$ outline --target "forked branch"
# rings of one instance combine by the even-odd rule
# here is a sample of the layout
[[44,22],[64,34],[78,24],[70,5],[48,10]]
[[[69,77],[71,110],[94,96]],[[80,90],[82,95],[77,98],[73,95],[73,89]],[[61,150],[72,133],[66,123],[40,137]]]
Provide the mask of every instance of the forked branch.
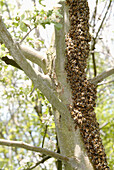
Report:
[[57,109],[60,113],[64,114],[69,113],[68,109],[67,108],[60,100],[56,95],[54,90],[53,89],[52,83],[50,77],[39,72],[37,74],[30,64],[26,59],[21,50],[20,51],[20,46],[17,45],[19,44],[15,44],[13,40],[4,23],[1,16],[0,17],[0,40],[2,40],[5,45],[16,62],[23,70],[27,76],[31,79],[35,87],[39,89],[49,101],[55,109]]

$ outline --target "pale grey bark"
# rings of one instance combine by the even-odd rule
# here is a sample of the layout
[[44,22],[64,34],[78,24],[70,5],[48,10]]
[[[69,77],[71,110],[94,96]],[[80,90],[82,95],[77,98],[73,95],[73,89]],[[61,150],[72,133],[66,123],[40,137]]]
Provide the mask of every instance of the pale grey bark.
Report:
[[[68,13],[68,9],[64,6],[61,11],[63,13],[64,11],[64,16],[62,17],[65,17],[61,19],[62,29],[59,31],[55,29],[55,37],[56,49],[56,53],[55,68],[59,89],[59,96],[63,103],[68,104],[72,102],[71,94],[71,90],[67,82],[66,83],[67,74],[66,76],[65,65],[65,59],[66,61],[65,56],[65,35],[69,28],[68,26],[69,24],[68,15],[67,17]],[[67,28],[66,26],[67,24]]]
[[[47,74],[47,59],[46,55],[45,55],[42,53],[36,50],[34,50],[34,49],[27,46],[18,44],[20,50],[25,57],[25,58],[38,65],[43,70],[44,74]],[[0,43],[3,43],[3,41],[1,37],[0,39]],[[1,33],[2,35],[2,30]]]
[[72,167],[76,167],[78,163],[79,164],[80,163],[79,160],[73,157],[68,157],[61,154],[59,154],[55,152],[48,150],[49,149],[33,146],[31,145],[22,141],[16,141],[8,140],[0,139],[0,145],[8,146],[13,147],[19,148],[23,148],[30,151],[39,152],[43,154],[48,155],[62,161],[66,163],[66,162],[72,166]]
[[62,155],[49,150],[44,148],[33,146],[27,143],[20,141],[14,141],[8,140],[0,139],[0,145],[2,145],[14,147],[24,148],[24,149],[36,152],[41,152],[39,153],[45,154],[51,156],[55,158],[66,162],[66,161],[70,161],[68,157],[67,159],[67,157]]
[[[66,163],[65,166],[65,170],[76,170],[74,169],[82,170],[93,170],[93,168],[89,160],[83,143],[82,138],[80,134],[80,130],[79,129],[75,130],[75,125],[73,120],[71,117],[70,112],[65,112],[65,114],[62,114],[62,113],[55,110],[54,112],[56,128],[61,154],[65,155],[72,158],[73,157],[78,159],[79,161],[75,160],[75,164],[76,164],[75,168],[73,168],[70,164]],[[65,5],[64,2],[61,9],[63,17],[61,20],[61,23],[63,26],[61,30],[56,30],[55,38],[56,40],[56,65],[55,63],[56,73],[57,79],[61,89],[60,93],[58,93],[60,99],[67,105],[72,104],[71,91],[69,86],[67,82],[66,81],[65,62],[65,33],[68,31],[69,27],[69,22],[67,14],[68,14],[68,9]],[[67,24],[67,28],[66,26]]]
[[19,46],[21,51],[25,57],[34,63],[35,63],[40,66],[40,69],[41,67],[45,75],[47,72],[47,60],[46,55],[45,57],[43,53],[42,55],[42,53],[37,51],[32,48],[31,48],[27,46],[21,45]]
[[114,68],[111,68],[103,72],[89,81],[93,82],[92,83],[96,85],[100,82],[101,82],[106,78],[113,74],[114,74]]

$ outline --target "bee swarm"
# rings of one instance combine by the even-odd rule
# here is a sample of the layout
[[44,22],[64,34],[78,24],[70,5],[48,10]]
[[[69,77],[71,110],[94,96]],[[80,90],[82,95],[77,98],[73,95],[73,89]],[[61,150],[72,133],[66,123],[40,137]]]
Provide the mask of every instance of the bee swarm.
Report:
[[89,9],[87,0],[66,0],[66,4],[69,5],[69,11],[70,29],[65,38],[66,44],[66,54],[67,61],[65,64],[65,69],[67,73],[67,80],[72,90],[72,94],[73,104],[69,106],[70,113],[76,124],[76,128],[77,126],[80,128],[80,132],[87,151],[88,156],[93,165],[94,168],[100,170],[109,170],[106,159],[106,155],[103,147],[101,137],[100,139],[99,125],[96,119],[96,115],[94,111],[96,95],[96,89],[94,85],[87,80],[85,71],[87,59],[89,54],[89,43],[91,39],[91,37],[89,33]]

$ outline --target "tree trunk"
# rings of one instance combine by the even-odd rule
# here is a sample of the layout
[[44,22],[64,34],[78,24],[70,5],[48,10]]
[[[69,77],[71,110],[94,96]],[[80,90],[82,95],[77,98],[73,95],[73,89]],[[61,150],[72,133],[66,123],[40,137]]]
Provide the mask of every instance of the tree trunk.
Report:
[[[62,29],[58,31],[57,29],[55,32],[56,50],[55,73],[56,71],[57,86],[58,96],[63,103],[68,107],[69,112],[63,114],[55,110],[54,112],[56,127],[60,149],[60,151],[62,154],[74,159],[71,164],[65,164],[65,170],[71,170],[76,169],[80,170],[85,169],[90,170],[97,169],[108,168],[105,156],[104,149],[102,149],[102,155],[99,154],[101,148],[103,148],[100,137],[98,125],[93,108],[95,104],[95,94],[96,91],[94,87],[90,82],[86,80],[85,70],[86,64],[86,60],[88,56],[89,48],[88,43],[90,40],[88,25],[88,19],[89,10],[88,5],[86,0],[79,1],[75,0],[71,2],[67,1],[69,5],[70,9],[69,10],[65,3],[61,3],[62,5],[61,10],[61,14],[64,16],[61,20],[61,24],[63,25]],[[82,91],[80,94],[80,88],[85,90],[84,95],[91,99],[87,101],[83,100],[79,103],[80,97],[81,94],[83,99]],[[84,129],[88,122],[90,123],[89,127],[90,129],[94,126],[92,132],[88,131]],[[81,52],[79,55],[77,52],[82,46]],[[91,134],[95,131],[99,137],[95,137],[95,134]],[[100,145],[97,149],[95,152],[95,145]],[[75,60],[73,57],[72,48],[74,50]],[[77,59],[80,65],[75,65]],[[79,98],[76,98],[76,93],[79,94]],[[84,83],[88,85],[85,88],[83,85]],[[76,115],[81,114],[81,119]],[[85,24],[85,30],[83,30],[83,24]],[[87,92],[87,89],[91,90],[91,93]],[[93,135],[92,136],[91,143],[89,136]],[[66,49],[65,38],[67,42],[67,47]],[[79,67],[76,68],[76,66],[81,66],[81,72]],[[85,57],[83,60],[83,53],[85,53]],[[79,80],[75,81],[76,78],[79,77]],[[86,135],[87,139],[90,142],[86,142]],[[76,39],[79,39],[79,42],[77,43]],[[77,44],[80,43],[81,47]],[[70,25],[69,22],[69,17],[70,19]],[[66,39],[65,34],[67,34]],[[75,73],[75,78],[73,77]],[[67,32],[70,30],[70,33]],[[92,100],[92,103],[89,101]],[[80,59],[82,56],[82,60]],[[83,123],[83,119],[85,120]],[[105,163],[102,162],[105,161]]]
[[[84,170],[88,169],[92,170],[93,168],[87,156],[86,152],[79,129],[75,130],[75,124],[72,118],[71,117],[70,112],[62,114],[55,110],[54,112],[55,118],[56,128],[59,142],[60,150],[62,154],[72,158],[77,158],[75,159],[76,163],[74,164],[74,168],[71,165],[65,164],[65,170],[71,170],[75,169],[77,165],[78,170],[84,169]],[[66,62],[65,55],[65,35],[67,32],[69,28],[68,9],[64,3],[62,3],[61,14],[62,12],[63,18],[61,19],[61,23],[63,26],[61,30],[55,30],[56,50],[56,56],[55,67],[58,85],[59,97],[63,103],[69,106],[69,104],[72,104],[72,99],[70,86],[68,84],[66,80],[67,76],[65,69],[65,60]]]

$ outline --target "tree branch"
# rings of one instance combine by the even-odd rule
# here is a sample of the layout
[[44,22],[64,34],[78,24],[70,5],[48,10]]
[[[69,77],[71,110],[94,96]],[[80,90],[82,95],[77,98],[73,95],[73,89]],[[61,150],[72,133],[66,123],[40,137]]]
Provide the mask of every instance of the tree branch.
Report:
[[46,124],[44,132],[42,144],[42,149],[44,146],[45,138],[47,133],[48,127],[48,125]]
[[102,125],[101,124],[99,128],[101,129],[105,127],[107,124],[111,123],[111,121],[114,121],[114,118],[110,119],[110,121],[106,122],[105,121]]
[[78,163],[79,165],[79,160],[76,158],[69,158],[65,156],[49,150],[47,149],[42,148],[34,146],[31,145],[21,141],[15,141],[0,139],[0,145],[4,145],[6,146],[23,148],[27,150],[33,151],[35,152],[39,152],[43,154],[48,155],[55,158],[56,159],[63,161],[66,163],[68,163],[72,165],[72,167],[76,167],[77,165]]
[[[113,0],[110,0],[109,4],[106,11],[101,23],[96,33],[95,37],[92,37],[92,40],[91,51],[94,51],[95,49],[97,39],[102,27],[103,27],[104,22],[108,13],[108,11],[111,5],[112,1]],[[96,4],[93,16],[93,26],[92,33],[96,32],[95,31],[95,23],[96,13],[98,2],[98,0],[96,0]],[[91,53],[93,62],[94,76],[98,75],[97,74],[97,71],[95,59],[95,53]]]
[[97,38],[102,27],[106,17],[108,13],[108,11],[111,5],[112,1],[113,0],[110,0],[109,4],[106,11],[102,21],[99,27],[95,37],[95,42]]
[[46,70],[47,64],[46,55],[45,57],[42,53],[35,50],[29,47],[22,45],[21,45],[19,46],[21,51],[25,57],[34,63],[35,63],[40,66],[45,74],[47,73],[47,68]]
[[[93,15],[92,19],[93,17],[93,19],[92,33],[94,34],[95,30],[96,22],[95,23],[96,19],[97,9],[98,4],[98,0],[96,0],[96,3]],[[93,67],[94,72],[94,76],[98,75],[97,74],[97,71],[95,57],[95,53],[90,54],[92,55]],[[93,43],[92,44],[91,51],[94,51],[95,49],[95,41],[94,36],[92,39]]]
[[92,83],[96,85],[100,82],[101,82],[106,78],[113,74],[114,74],[114,68],[110,68],[112,69],[109,69],[103,72],[94,78],[90,80]]
[[43,154],[48,155],[55,158],[66,162],[67,161],[69,161],[69,158],[60,154],[57,153],[49,150],[47,149],[42,148],[34,146],[31,145],[21,141],[14,141],[8,140],[0,139],[0,145],[2,145],[14,147],[24,148],[24,149],[36,152],[39,152]]
[[40,164],[43,163],[47,160],[51,158],[50,156],[45,156],[42,160],[37,162],[36,164],[31,167],[26,169],[27,170],[31,170],[35,168]]
[[9,18],[10,19],[11,19],[11,15],[7,1],[5,0],[4,4],[5,4],[7,12],[8,12]]
[[107,84],[114,83],[114,80],[110,80],[112,81],[107,81],[102,83],[98,83],[97,86],[106,85]]
[[[46,61],[46,57],[44,57],[44,55],[42,53],[38,52],[35,50],[29,47],[21,45],[21,47],[19,44],[19,47],[24,56],[28,59],[34,63],[35,63],[41,67],[45,75],[47,73],[46,64],[47,66]],[[14,60],[10,59],[6,56],[4,57],[2,57],[2,59],[5,63],[13,66],[18,68],[22,70],[22,68],[20,68],[20,67]]]
[[[42,69],[45,75],[46,73],[47,75],[47,58],[48,57],[44,56],[44,54],[35,50],[34,49],[24,45],[19,45],[19,47],[22,53],[25,57],[26,58],[33,62],[34,63],[40,66]],[[6,34],[7,32],[7,30],[2,20],[2,18],[0,15],[0,24],[2,28],[3,26],[3,30],[2,29],[1,27],[0,31],[1,29],[1,35],[2,35],[2,32],[4,30]],[[4,42],[2,37],[4,36],[1,36],[0,35],[0,43],[3,44]],[[10,38],[10,35],[8,32],[9,36]],[[9,62],[8,64],[10,64]]]
[[6,56],[5,56],[0,59],[3,61],[8,65],[14,66],[15,67],[21,70],[23,69],[14,61],[14,60],[9,58]]
[[106,126],[109,122],[104,122],[99,128],[101,129]]
[[22,43],[26,38],[36,27],[35,27],[31,29],[32,28],[28,25],[27,25],[29,28],[30,29],[22,39],[21,38],[20,44],[22,44]]
[[55,109],[57,109],[60,113],[64,114],[68,113],[69,115],[69,112],[67,108],[56,95],[54,90],[53,89],[52,83],[50,77],[41,73],[39,71],[37,75],[36,73],[21,51],[17,44],[15,44],[10,34],[4,24],[1,15],[0,17],[0,38],[3,42],[16,62],[23,70],[27,76],[31,79],[36,89],[37,87],[46,97]]
[[45,77],[44,75],[43,77],[41,73],[38,74],[41,74],[37,76],[36,72],[34,70],[31,65],[27,61],[25,57],[18,47],[18,44],[14,43],[14,42],[10,34],[7,30],[7,28],[6,28],[4,23],[3,22],[2,17],[0,17],[0,40],[1,38],[3,42],[16,62],[23,70],[29,78],[33,81],[34,85],[36,84],[38,77],[40,77],[40,80],[42,76],[43,82]]

